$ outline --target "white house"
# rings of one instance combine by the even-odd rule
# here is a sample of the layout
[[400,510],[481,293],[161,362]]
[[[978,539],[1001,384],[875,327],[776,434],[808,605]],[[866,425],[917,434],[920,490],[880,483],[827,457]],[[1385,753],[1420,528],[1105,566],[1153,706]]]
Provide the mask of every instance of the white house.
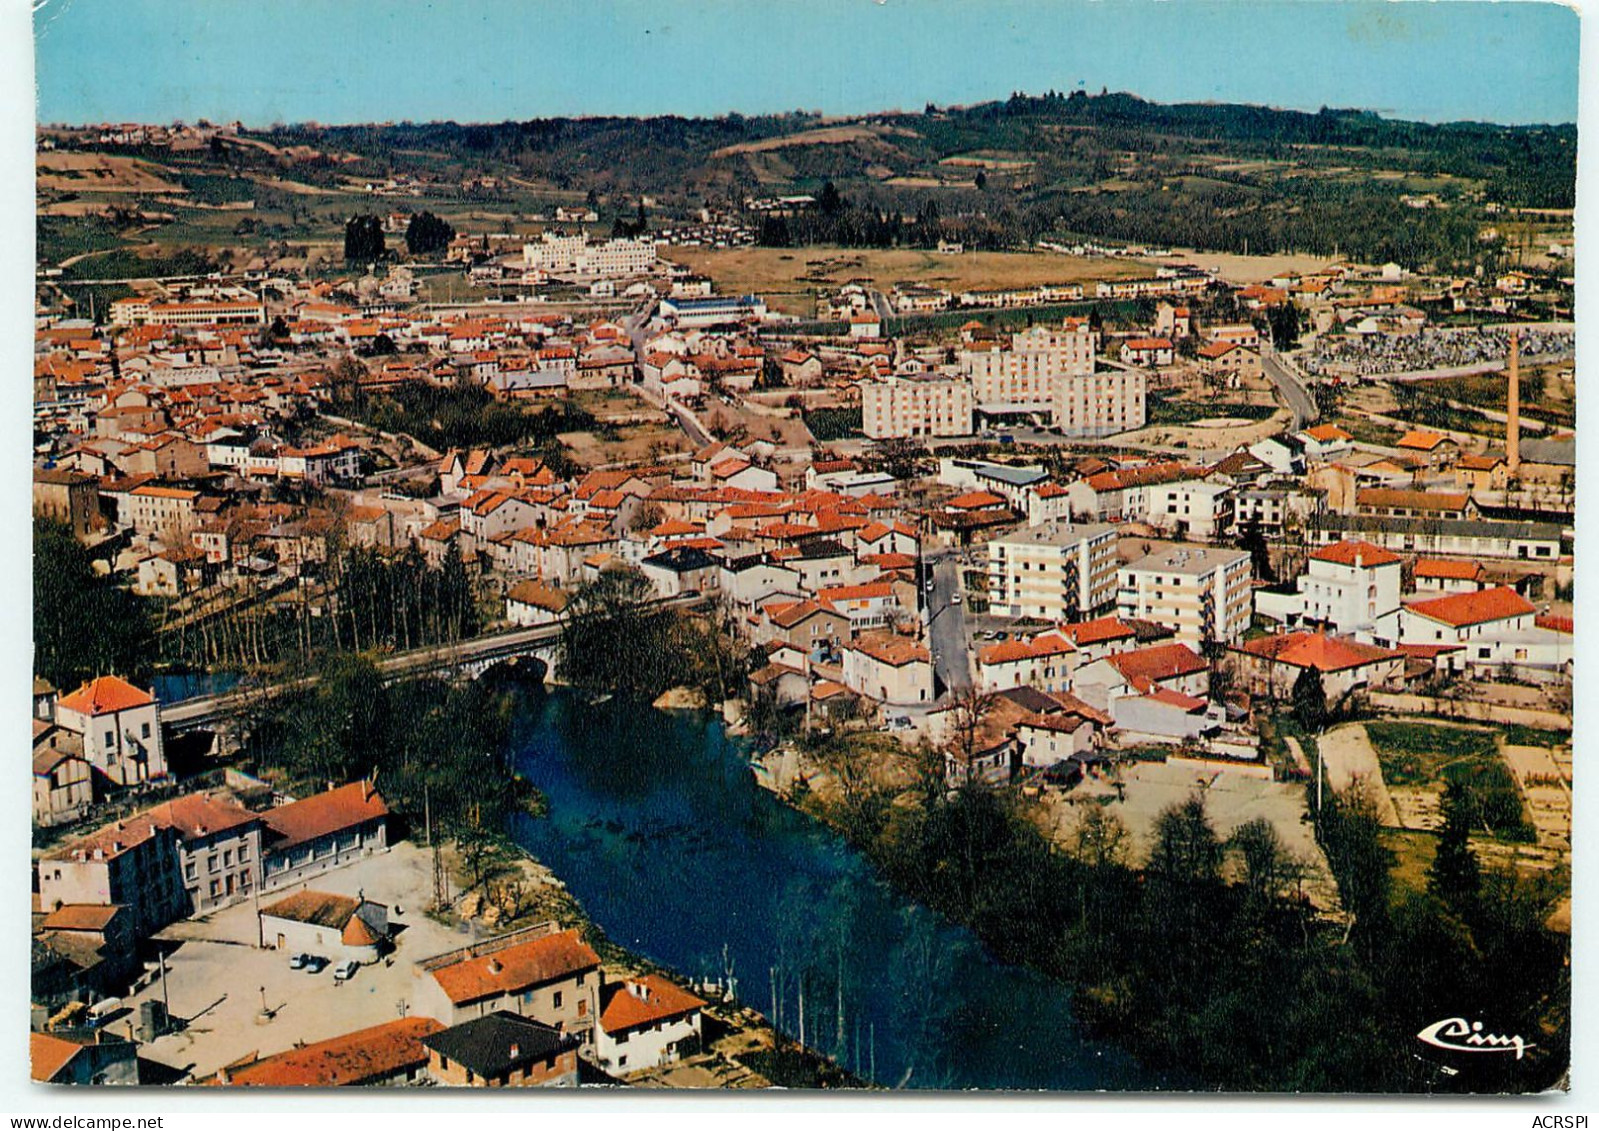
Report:
[[78,690],[57,700],[56,721],[61,728],[80,736],[85,759],[117,785],[133,785],[167,776],[158,704],[152,695],[115,676],[102,676],[81,686]]
[[609,1072],[624,1074],[671,1063],[698,1052],[701,1044],[703,1000],[657,975],[649,974],[605,985],[601,992],[601,1006],[596,1034],[596,1052],[600,1065]]

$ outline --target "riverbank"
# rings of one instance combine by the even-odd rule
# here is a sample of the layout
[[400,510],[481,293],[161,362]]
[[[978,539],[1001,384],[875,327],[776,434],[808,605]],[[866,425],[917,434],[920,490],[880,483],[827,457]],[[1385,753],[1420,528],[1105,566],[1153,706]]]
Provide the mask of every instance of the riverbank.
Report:
[[[775,1087],[822,1089],[861,1089],[871,1085],[847,1072],[820,1053],[783,1036],[760,1012],[740,1002],[728,990],[727,979],[696,982],[611,940],[556,874],[525,849],[518,847],[494,861],[476,884],[471,883],[468,864],[451,848],[442,850],[454,894],[445,910],[430,910],[427,917],[447,927],[494,934],[539,922],[553,921],[564,929],[576,929],[600,957],[606,982],[652,974],[672,981],[703,998],[703,1049],[671,1064],[630,1073],[612,1080],[626,1086],[683,1089],[755,1089]],[[423,906],[432,899],[432,892],[416,892],[415,906]]]

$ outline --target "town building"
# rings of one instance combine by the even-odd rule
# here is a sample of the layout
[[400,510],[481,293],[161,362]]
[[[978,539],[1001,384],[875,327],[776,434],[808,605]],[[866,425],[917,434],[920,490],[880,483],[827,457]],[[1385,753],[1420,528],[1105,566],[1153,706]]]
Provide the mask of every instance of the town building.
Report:
[[444,1086],[502,1088],[515,1087],[576,1087],[578,1082],[578,1039],[554,1026],[504,1009],[425,1035],[421,1041],[428,1054],[428,1076]]
[[214,1078],[215,1085],[240,1087],[305,1088],[403,1086],[415,1085],[427,1081],[429,1056],[424,1040],[444,1030],[442,1024],[428,1016],[407,1016],[266,1056],[256,1056],[225,1066]]
[[973,389],[965,380],[934,376],[891,376],[882,380],[865,381],[861,384],[862,430],[867,437],[873,439],[963,436],[972,434]]
[[1117,601],[1119,617],[1151,620],[1173,630],[1178,641],[1197,648],[1213,642],[1230,642],[1241,637],[1248,627],[1251,614],[1251,561],[1248,552],[1217,548],[1175,547],[1147,556],[1120,569]]
[[118,786],[130,786],[164,778],[168,774],[158,704],[153,695],[130,684],[116,676],[106,675],[88,682],[56,702],[55,725],[79,737],[83,757],[111,783]]
[[596,1053],[600,1066],[611,1072],[628,1073],[671,1063],[700,1051],[702,1036],[702,1010],[706,1002],[664,978],[653,974],[627,978],[604,986],[601,992],[601,1009],[596,1038]]
[[1350,539],[1311,551],[1304,572],[1297,577],[1291,590],[1286,586],[1259,590],[1255,593],[1255,611],[1268,619],[1279,621],[1291,628],[1304,624],[1323,626],[1337,633],[1369,639],[1381,621],[1399,609],[1402,580],[1402,560],[1398,554],[1367,542]]
[[1116,527],[1108,524],[1077,524],[1066,522],[1026,528],[990,539],[987,547],[990,608],[995,615],[1012,617],[1033,616],[1056,622],[1078,620],[1111,608],[1116,602],[1118,556]]
[[413,1005],[419,1011],[452,1026],[502,1010],[532,1018],[588,1041],[597,1011],[600,980],[600,959],[575,930],[559,930],[551,923],[536,925],[428,959],[419,964],[420,976]]
[[846,687],[867,699],[889,706],[904,706],[930,703],[933,699],[933,670],[931,654],[925,646],[911,638],[888,632],[876,632],[863,635],[843,647],[843,681]]

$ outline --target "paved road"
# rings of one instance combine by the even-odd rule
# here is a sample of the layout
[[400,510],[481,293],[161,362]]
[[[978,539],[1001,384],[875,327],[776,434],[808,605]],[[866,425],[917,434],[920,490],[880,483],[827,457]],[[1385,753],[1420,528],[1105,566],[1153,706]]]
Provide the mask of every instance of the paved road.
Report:
[[929,639],[938,683],[948,691],[968,686],[971,682],[964,605],[952,605],[952,598],[959,584],[958,564],[953,555],[932,559],[934,587],[929,597]]
[[1263,370],[1266,376],[1272,380],[1283,397],[1294,416],[1294,429],[1298,430],[1318,419],[1319,413],[1313,397],[1294,369],[1270,352],[1263,352],[1261,357]]

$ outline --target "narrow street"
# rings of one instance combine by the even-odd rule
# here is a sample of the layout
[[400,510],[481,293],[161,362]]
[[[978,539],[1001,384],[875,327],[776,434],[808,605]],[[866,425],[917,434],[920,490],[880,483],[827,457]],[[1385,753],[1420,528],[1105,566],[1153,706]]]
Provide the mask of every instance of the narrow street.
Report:
[[931,592],[923,592],[928,601],[928,632],[937,683],[948,691],[971,686],[964,604],[956,605],[951,602],[960,585],[958,560],[952,552],[931,561],[933,584]]

